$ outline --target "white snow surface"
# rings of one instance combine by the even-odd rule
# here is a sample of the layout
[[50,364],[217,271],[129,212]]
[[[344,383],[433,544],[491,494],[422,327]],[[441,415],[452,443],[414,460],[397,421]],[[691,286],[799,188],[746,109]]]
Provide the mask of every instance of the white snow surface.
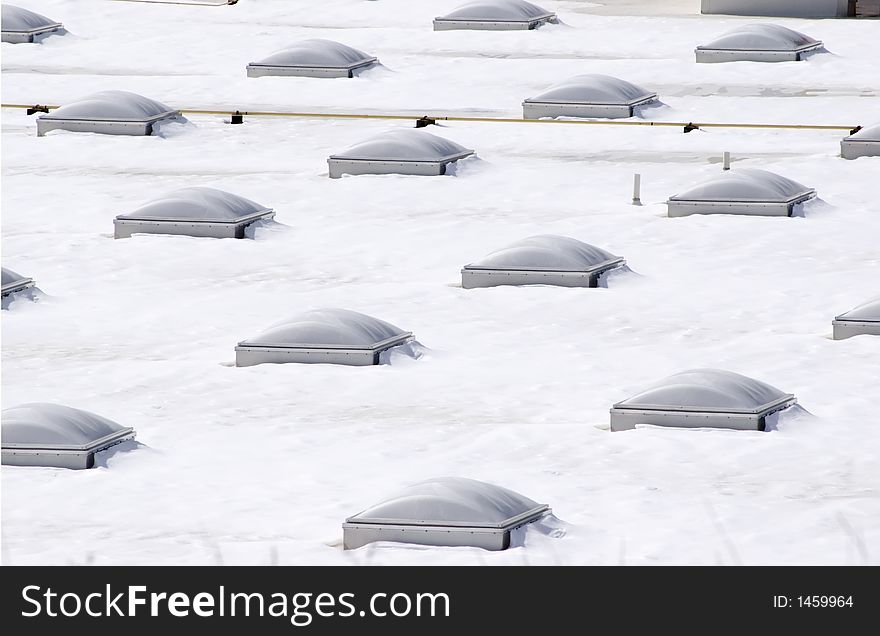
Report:
[[752,168],[741,168],[723,172],[684,192],[670,197],[674,200],[701,201],[785,201],[810,191],[810,188],[780,175],[764,170]]
[[839,316],[837,318],[842,320],[865,321],[880,321],[880,296],[859,305]]
[[624,104],[650,97],[655,94],[621,79],[601,74],[588,74],[576,76],[555,84],[545,91],[525,101],[532,102],[573,103],[596,104]]
[[3,4],[0,8],[0,24],[2,24],[2,31],[15,32],[26,32],[42,28],[59,24],[53,20],[34,12],[24,8],[7,4]]
[[521,240],[493,252],[484,258],[472,263],[467,267],[498,269],[527,269],[561,271],[586,271],[600,264],[616,259],[617,257],[597,247],[569,237],[550,235],[538,235]]
[[493,484],[460,477],[445,477],[426,480],[406,487],[391,497],[353,516],[348,520],[364,522],[389,521],[414,522],[427,525],[438,524],[461,524],[466,523],[478,525],[500,524],[512,518],[541,507],[538,503],[520,494]]
[[730,409],[734,410],[757,409],[788,395],[775,387],[750,377],[720,369],[705,368],[683,371],[663,379],[616,405],[631,408],[644,408],[655,407],[678,408],[685,410],[716,409]]
[[129,121],[140,121],[173,111],[170,107],[149,98],[128,91],[112,90],[105,90],[83,97],[40,116],[46,119],[73,119],[96,120]]
[[285,48],[272,54],[266,58],[252,64],[256,65],[277,66],[295,66],[343,68],[369,60],[374,57],[363,52],[341,43],[325,39],[308,39]]
[[697,49],[763,51],[794,51],[804,46],[817,44],[816,40],[811,37],[778,24],[758,23],[743,26],[725,34],[705,45],[697,47]]
[[91,444],[102,438],[122,430],[122,426],[106,418],[91,412],[58,404],[46,403],[29,403],[2,409],[2,444],[29,445],[50,445],[57,448],[84,446]]
[[[137,429],[141,446],[84,471],[2,466],[2,560],[12,564],[266,564],[365,564],[852,564],[880,562],[879,338],[831,339],[830,313],[878,295],[880,212],[876,184],[880,157],[846,161],[837,156],[845,130],[700,129],[525,123],[446,122],[437,134],[479,150],[482,162],[460,162],[455,176],[437,179],[398,175],[327,179],[326,157],[355,140],[413,122],[245,117],[244,125],[229,126],[227,116],[191,116],[193,127],[171,126],[163,137],[128,137],[58,132],[38,139],[33,118],[20,109],[2,110],[2,258],[41,282],[40,302],[16,303],[2,315],[2,400],[5,407],[34,401],[75,404]],[[373,112],[521,117],[521,100],[557,78],[591,72],[623,77],[662,93],[667,106],[649,114],[656,120],[863,125],[880,120],[873,20],[778,20],[822,40],[833,53],[798,63],[694,64],[693,49],[709,35],[747,22],[738,17],[700,16],[698,0],[545,2],[566,23],[523,32],[431,31],[431,17],[454,9],[459,2],[327,0],[293,13],[288,0],[249,0],[218,8],[75,0],[31,0],[33,9],[62,18],[75,37],[50,38],[38,46],[2,44],[2,102],[63,104],[90,92],[114,89],[141,92],[176,108]],[[343,552],[341,521],[390,492],[441,474],[499,484],[548,504],[565,524],[562,538],[529,531],[516,547],[495,553],[472,548],[413,549],[390,543]],[[772,433],[646,428],[609,433],[608,408],[661,377],[701,366],[728,369],[791,391],[816,419],[782,417]],[[236,340],[279,317],[330,305],[390,318],[417,333],[428,355],[372,367],[288,364],[233,367]],[[510,287],[464,290],[458,287],[460,264],[526,236],[549,233],[577,237],[623,254],[641,277],[622,277],[608,288]],[[218,187],[273,205],[279,223],[258,229],[252,242],[154,234],[113,241],[112,217],[168,190],[195,185]],[[808,183],[823,195],[794,218],[704,215],[667,219],[666,197],[721,172],[721,152],[731,151],[733,171],[755,166]],[[242,69],[256,55],[308,37],[334,38],[378,55],[387,66],[344,81],[286,77],[249,81]],[[633,173],[642,174],[642,206],[630,206]],[[101,500],[100,516],[81,512]]]
[[440,19],[471,21],[508,21],[521,22],[548,15],[551,11],[523,0],[478,0],[467,3],[445,15]]
[[421,130],[409,129],[393,129],[355,144],[340,152],[333,154],[331,158],[366,160],[438,161],[468,152],[468,149],[454,141]]
[[178,189],[168,193],[138,208],[130,213],[119,215],[119,219],[202,221],[233,222],[270,208],[245,198],[219,189],[197,186]]
[[355,311],[334,308],[312,310],[278,322],[255,337],[246,340],[238,344],[258,346],[319,346],[323,345],[336,347],[343,346],[368,348],[387,339],[405,334],[403,330],[389,323]]

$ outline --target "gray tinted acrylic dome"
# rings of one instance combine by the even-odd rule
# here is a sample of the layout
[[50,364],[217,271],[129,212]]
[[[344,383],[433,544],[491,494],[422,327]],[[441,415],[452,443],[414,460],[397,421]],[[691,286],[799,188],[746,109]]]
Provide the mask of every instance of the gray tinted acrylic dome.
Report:
[[330,363],[362,366],[378,364],[381,351],[412,341],[412,334],[382,320],[354,311],[333,308],[313,310],[278,322],[256,336],[240,342],[236,348],[236,366],[249,366],[265,363]]
[[120,425],[106,418],[87,411],[56,404],[42,403],[32,403],[9,408],[2,411],[2,459],[4,464],[38,466],[49,466],[69,468],[88,468],[94,466],[94,454],[109,447],[134,437],[134,430]]
[[87,96],[40,116],[38,120],[38,135],[43,135],[50,130],[59,129],[77,132],[94,132],[106,134],[135,135],[152,135],[154,125],[161,121],[182,119],[178,111],[172,109],[164,104],[140,95],[126,91],[108,90]]
[[376,63],[377,58],[361,51],[335,41],[320,39],[312,39],[303,41],[277,52],[262,60],[249,64],[247,69],[249,77],[272,76],[341,77],[353,77],[356,70],[368,67]]
[[860,157],[880,156],[880,123],[863,128],[848,136],[841,141],[841,156],[846,159],[856,159]]
[[677,373],[662,380],[633,396],[614,405],[611,410],[611,430],[624,430],[633,428],[639,424],[681,427],[712,427],[748,430],[764,430],[764,418],[769,414],[792,405],[797,401],[793,395],[785,393],[770,385],[746,376],[723,370],[713,369],[697,369]]
[[2,41],[12,43],[29,43],[42,36],[63,30],[62,24],[44,16],[26,9],[13,5],[3,4],[0,19],[2,26]]
[[417,129],[395,129],[370,138],[328,158],[329,172],[331,178],[337,178],[345,174],[384,174],[393,173],[423,175],[445,175],[447,165],[472,154],[473,150],[464,147],[450,140]]
[[762,61],[773,62],[782,61],[800,61],[808,52],[819,50],[823,43],[804,34],[776,24],[751,24],[736,29],[705,45],[696,47],[696,62]]
[[555,22],[556,18],[554,13],[534,4],[520,0],[480,0],[462,5],[447,15],[434,18],[434,30],[472,29],[485,30],[525,30],[534,28],[548,22]]
[[546,117],[569,116],[623,118],[633,116],[636,108],[656,101],[657,94],[618,78],[600,74],[587,74],[576,76],[555,84],[542,93],[523,101],[523,116],[527,119]]
[[834,339],[839,340],[858,335],[880,335],[880,296],[862,304],[836,317],[832,322]]
[[710,214],[715,213],[780,216],[791,216],[794,206],[815,196],[815,190],[775,173],[757,169],[743,168],[727,171],[684,192],[670,197],[667,203],[670,217],[694,214]]
[[116,238],[128,237],[135,233],[156,233],[225,238],[243,238],[245,228],[256,221],[273,217],[275,213],[271,209],[243,197],[217,189],[205,187],[188,187],[171,192],[145,205],[131,213],[118,216],[114,221]]
[[508,548],[510,530],[536,520],[549,512],[549,507],[510,490],[487,483],[469,479],[448,477],[428,480],[416,484],[346,520],[343,526],[345,549],[356,548],[374,541],[393,541],[434,545],[464,545],[496,550]]
[[613,268],[624,264],[624,259],[594,246],[569,237],[550,235],[540,235],[524,239],[492,253],[480,260],[465,266],[462,270],[462,286],[466,288],[487,287],[502,285],[546,284],[575,287],[596,287],[601,274]]

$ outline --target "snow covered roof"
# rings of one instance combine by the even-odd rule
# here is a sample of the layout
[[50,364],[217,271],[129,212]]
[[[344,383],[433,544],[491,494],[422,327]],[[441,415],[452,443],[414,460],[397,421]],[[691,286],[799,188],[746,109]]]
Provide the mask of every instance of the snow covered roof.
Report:
[[836,320],[867,322],[880,322],[880,296],[862,304],[836,317]]
[[573,238],[553,235],[538,235],[518,241],[492,253],[480,260],[466,266],[468,268],[493,269],[564,271],[586,271],[607,263],[621,261],[620,257],[615,256],[604,250]]
[[878,123],[873,125],[861,128],[859,131],[845,138],[846,140],[850,140],[866,142],[880,142],[880,123]]
[[440,20],[481,21],[492,22],[528,22],[544,17],[554,16],[555,14],[541,7],[522,0],[479,0],[462,5],[447,15],[436,18]]
[[334,41],[323,39],[308,39],[276,52],[264,59],[251,64],[263,66],[286,66],[332,68],[347,68],[364,64],[366,62],[376,61],[376,58],[364,52]]
[[741,413],[754,413],[763,410],[773,403],[791,400],[794,396],[787,394],[772,386],[754,379],[728,371],[716,369],[696,369],[681,372],[663,379],[634,396],[614,405],[614,409],[625,408],[655,410],[695,411]]
[[0,20],[3,32],[19,32],[23,33],[56,27],[60,27],[61,24],[42,15],[20,7],[3,3],[0,15]]
[[743,168],[724,172],[683,193],[670,197],[670,201],[733,202],[783,202],[802,197],[814,192],[814,190],[794,181],[771,172],[758,169]]
[[339,153],[331,155],[330,159],[435,162],[464,157],[474,152],[468,149],[450,140],[417,129],[394,129],[360,142]]
[[309,311],[281,321],[271,326],[257,336],[240,342],[239,346],[341,349],[373,349],[393,340],[404,339],[412,335],[389,323],[358,312],[343,309],[329,308]]
[[524,496],[502,487],[471,479],[446,477],[427,480],[408,487],[391,497],[349,518],[346,522],[388,524],[483,527],[500,528],[520,520],[549,510],[547,505],[539,504]]
[[133,429],[123,427],[113,421],[91,412],[57,404],[43,403],[29,403],[2,410],[2,447],[7,448],[14,447],[29,448],[81,450],[92,447],[110,439],[132,433]]
[[823,43],[804,34],[780,25],[774,24],[759,23],[742,26],[725,34],[705,45],[700,46],[696,49],[713,49],[755,51],[794,51],[805,48],[813,48]]
[[601,74],[586,74],[575,76],[553,85],[544,92],[524,101],[529,102],[573,103],[594,104],[629,104],[656,97],[656,94],[619,78]]
[[52,120],[88,120],[125,121],[143,121],[160,118],[177,112],[164,104],[131,92],[116,90],[109,90],[92,94],[65,105],[47,114],[42,115],[39,119]]
[[119,215],[119,219],[170,221],[181,221],[238,222],[253,216],[262,216],[270,209],[246,198],[214,188],[204,187],[188,187],[173,191],[127,214]]

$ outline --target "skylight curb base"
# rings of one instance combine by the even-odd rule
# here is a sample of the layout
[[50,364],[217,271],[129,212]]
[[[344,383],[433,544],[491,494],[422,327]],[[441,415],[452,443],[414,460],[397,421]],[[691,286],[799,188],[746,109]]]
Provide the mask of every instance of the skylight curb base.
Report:
[[625,260],[622,258],[601,264],[594,268],[582,271],[561,271],[482,268],[465,266],[461,271],[463,289],[487,288],[499,286],[548,285],[566,287],[596,288],[602,274],[625,264]]
[[788,217],[792,216],[795,206],[816,196],[816,192],[812,191],[786,201],[772,202],[712,201],[678,200],[671,198],[667,201],[668,211],[668,217],[672,218],[681,217],[697,214],[725,214],[759,216],[781,216]]
[[595,104],[533,101],[525,100],[522,104],[524,119],[538,119],[546,117],[567,117],[608,118],[614,119],[619,118],[628,118],[634,116],[638,108],[657,101],[659,97],[655,94],[643,99],[623,104]]
[[880,156],[880,142],[876,141],[865,141],[847,138],[841,141],[841,157],[851,160],[863,157],[873,157]]
[[434,31],[462,30],[481,30],[498,31],[521,30],[533,30],[544,24],[551,23],[557,23],[556,14],[550,13],[542,16],[538,16],[527,21],[494,21],[472,20],[461,20],[438,18],[433,19],[433,27]]
[[247,64],[247,77],[252,78],[274,76],[290,76],[320,78],[353,78],[358,70],[363,70],[374,65],[379,61],[376,57],[343,67],[288,66],[284,65],[267,65],[255,63]]
[[701,0],[701,14],[716,14],[750,16],[815,18],[830,17],[848,17],[848,0]]
[[245,367],[268,363],[273,364],[298,363],[313,364],[336,364],[350,366],[371,366],[380,364],[380,354],[389,349],[412,341],[415,337],[410,333],[406,333],[385,341],[372,348],[352,348],[275,346],[239,343],[235,348],[237,367]]
[[35,283],[32,279],[21,279],[12,283],[2,286],[2,290],[0,294],[3,298],[34,287]]
[[476,547],[492,551],[506,550],[510,545],[510,531],[537,520],[550,513],[550,506],[543,505],[527,514],[517,517],[505,524],[495,527],[459,525],[435,525],[385,522],[375,523],[347,520],[343,524],[343,545],[346,550],[355,549],[374,542],[381,541],[451,547]]
[[275,215],[274,211],[270,210],[258,215],[252,215],[240,221],[232,222],[208,222],[173,220],[162,220],[114,219],[114,239],[130,238],[133,234],[140,233],[176,235],[211,238],[227,238],[244,239],[246,228],[258,221],[272,219]]
[[876,321],[844,320],[838,318],[832,321],[833,331],[833,340],[841,340],[860,335],[880,335],[880,322]]
[[752,413],[713,411],[691,411],[675,409],[626,408],[615,404],[610,410],[611,432],[635,429],[638,424],[682,428],[720,428],[738,430],[764,431],[766,416],[794,405],[797,401],[794,396],[788,396]]
[[375,174],[400,174],[422,176],[441,176],[446,174],[446,166],[473,154],[473,150],[436,161],[402,161],[337,158],[332,156],[328,158],[329,178],[339,178],[346,174],[352,175]]
[[94,444],[78,448],[57,448],[7,444],[2,447],[2,465],[54,467],[72,469],[86,469],[94,467],[95,454],[125,441],[134,439],[135,431],[131,428],[126,428],[111,435],[98,440]]
[[801,47],[793,51],[773,51],[751,50],[717,49],[698,47],[695,50],[696,63],[721,63],[741,61],[770,62],[803,61],[809,53],[818,51],[824,46],[822,42]]
[[52,130],[63,130],[71,132],[78,132],[114,135],[141,136],[150,136],[153,132],[153,127],[157,122],[177,120],[182,116],[176,111],[170,111],[159,115],[142,120],[75,119],[57,119],[50,117],[42,116],[37,119],[37,136],[41,137]]
[[59,22],[54,24],[26,31],[2,31],[2,42],[18,44],[19,43],[32,43],[42,37],[59,31],[63,29],[63,25]]

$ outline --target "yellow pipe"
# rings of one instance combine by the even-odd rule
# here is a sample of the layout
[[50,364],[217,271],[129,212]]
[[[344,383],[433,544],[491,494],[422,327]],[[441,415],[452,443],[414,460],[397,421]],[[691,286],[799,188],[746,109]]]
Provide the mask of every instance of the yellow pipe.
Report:
[[[424,115],[428,119],[456,122],[499,123],[521,123],[630,126],[712,128],[770,129],[813,130],[842,130],[849,131],[857,127],[852,125],[782,124],[736,123],[669,122],[663,121],[573,120],[533,119],[451,116],[440,116]],[[388,120],[414,120],[422,118],[416,115],[366,114],[360,113],[320,113],[296,112],[258,111],[191,109],[184,108],[178,110],[185,114],[212,115],[226,115],[239,114],[247,116],[285,117],[327,119],[365,119]],[[1,108],[33,108],[32,104],[0,104]],[[59,106],[48,105],[44,108],[55,109]]]

